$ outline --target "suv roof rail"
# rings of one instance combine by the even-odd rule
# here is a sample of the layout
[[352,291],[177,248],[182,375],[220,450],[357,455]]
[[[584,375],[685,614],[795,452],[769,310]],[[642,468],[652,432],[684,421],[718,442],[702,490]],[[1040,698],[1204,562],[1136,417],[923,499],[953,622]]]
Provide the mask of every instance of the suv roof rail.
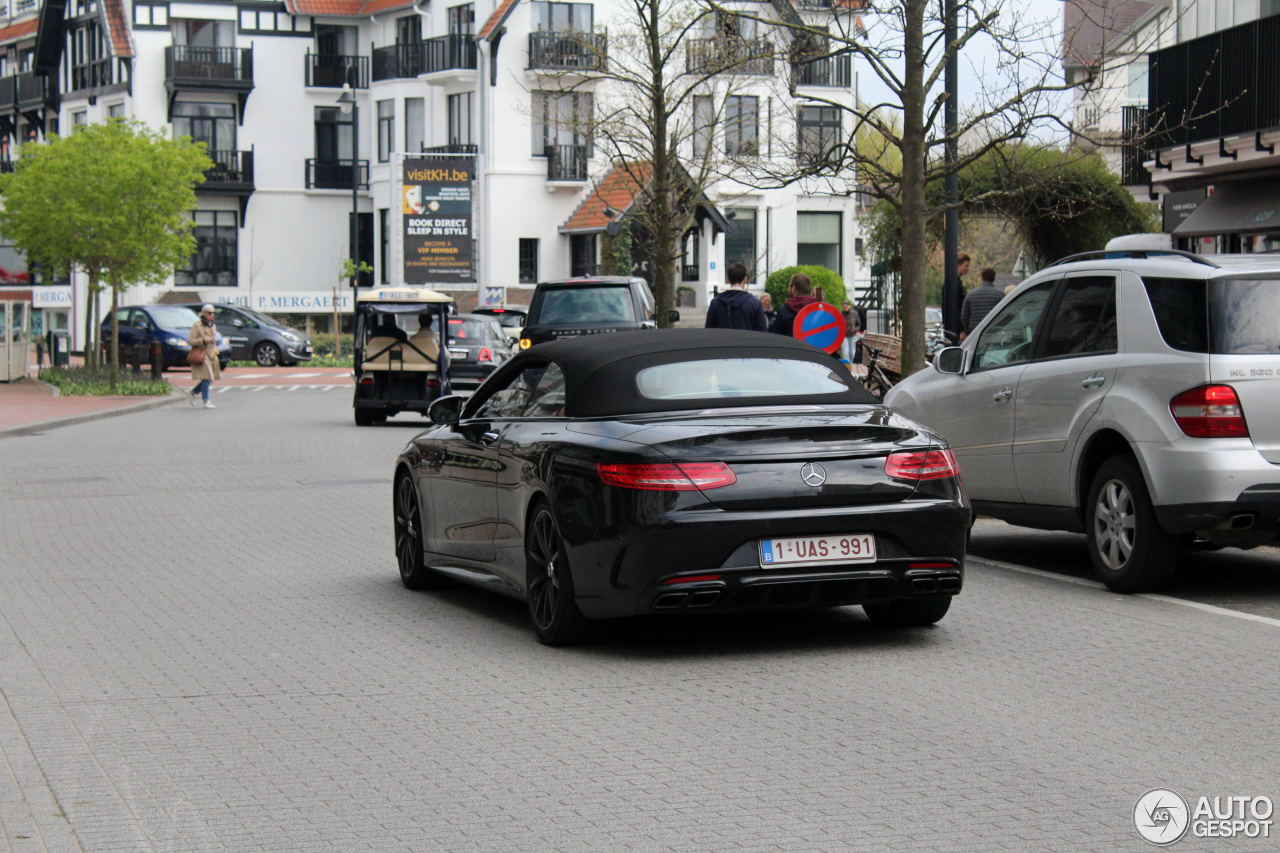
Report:
[[1159,256],[1172,256],[1179,257],[1214,268],[1221,268],[1218,264],[1200,255],[1176,249],[1114,249],[1112,250],[1093,250],[1070,255],[1048,264],[1045,268],[1051,267],[1077,261],[1091,259],[1111,259],[1120,258],[1143,259]]

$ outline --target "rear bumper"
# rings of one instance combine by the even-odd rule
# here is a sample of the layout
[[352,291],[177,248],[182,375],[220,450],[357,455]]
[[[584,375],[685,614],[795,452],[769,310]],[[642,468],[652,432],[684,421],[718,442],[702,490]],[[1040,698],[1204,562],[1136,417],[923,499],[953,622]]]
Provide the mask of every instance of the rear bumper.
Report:
[[1270,531],[1280,534],[1280,482],[1251,486],[1239,494],[1235,500],[1200,502],[1155,506],[1155,512],[1162,527],[1173,534],[1202,531],[1226,532],[1257,531]]
[[[623,530],[611,541],[566,542],[579,607],[587,617],[606,618],[682,609],[710,611],[737,609],[831,606],[958,592],[963,585],[963,563],[971,516],[970,507],[960,500],[908,500],[892,504],[820,509],[759,512],[673,512],[659,525]],[[876,562],[764,569],[759,565],[758,542],[761,537],[820,535],[842,532],[866,532],[876,536]],[[684,581],[697,575],[720,575],[710,580]]]

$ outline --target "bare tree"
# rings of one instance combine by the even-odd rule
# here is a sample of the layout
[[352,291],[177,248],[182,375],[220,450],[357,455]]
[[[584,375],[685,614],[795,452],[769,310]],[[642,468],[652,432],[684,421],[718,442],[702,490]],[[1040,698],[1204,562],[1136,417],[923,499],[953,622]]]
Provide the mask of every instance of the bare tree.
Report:
[[556,75],[557,92],[593,92],[594,103],[589,120],[567,117],[561,120],[583,124],[599,154],[609,162],[614,180],[632,192],[633,201],[625,211],[612,211],[616,223],[625,216],[655,291],[658,324],[666,327],[675,302],[676,273],[684,236],[697,224],[699,207],[709,203],[707,192],[731,162],[724,140],[716,135],[715,128],[759,120],[738,114],[732,96],[743,86],[742,76],[776,60],[771,42],[750,37],[738,16],[714,11],[691,0],[625,0],[609,26],[607,46],[602,38],[579,38],[578,47],[585,59],[577,68]]

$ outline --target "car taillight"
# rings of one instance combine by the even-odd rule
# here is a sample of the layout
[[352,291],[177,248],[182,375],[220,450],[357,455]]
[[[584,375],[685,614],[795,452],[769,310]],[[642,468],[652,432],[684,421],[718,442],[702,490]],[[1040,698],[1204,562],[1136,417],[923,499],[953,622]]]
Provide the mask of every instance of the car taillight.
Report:
[[896,452],[889,455],[886,459],[884,469],[887,476],[897,479],[914,480],[928,480],[954,477],[960,474],[959,468],[950,450],[927,450],[929,451]]
[[371,375],[367,375],[360,378],[359,384],[363,386],[369,386],[374,384],[374,379]]
[[1249,432],[1237,394],[1230,385],[1207,385],[1188,390],[1172,399],[1170,409],[1175,421],[1183,432],[1189,437],[1249,437]]
[[487,347],[482,347],[479,352],[477,361],[482,362],[491,362],[493,358],[492,350]]
[[645,490],[681,491],[703,490],[724,487],[736,483],[736,476],[728,466],[721,462],[702,462],[696,463],[638,464],[597,464],[597,470],[604,483],[625,488]]

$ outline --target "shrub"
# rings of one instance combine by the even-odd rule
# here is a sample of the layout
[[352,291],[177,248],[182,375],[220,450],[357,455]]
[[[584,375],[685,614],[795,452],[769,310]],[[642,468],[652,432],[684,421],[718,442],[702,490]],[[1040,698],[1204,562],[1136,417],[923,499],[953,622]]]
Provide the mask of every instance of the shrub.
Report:
[[77,367],[47,368],[40,371],[39,380],[58,388],[63,396],[87,395],[96,396],[162,396],[171,392],[172,386],[165,380],[152,380],[148,374],[136,374],[129,371],[118,371],[114,373],[109,367]]
[[815,289],[822,288],[824,301],[841,309],[846,297],[845,285],[839,274],[827,268],[813,265],[787,267],[773,272],[767,279],[766,290],[772,297],[775,308],[781,307],[787,298],[790,279],[795,273],[803,273],[809,276]]

